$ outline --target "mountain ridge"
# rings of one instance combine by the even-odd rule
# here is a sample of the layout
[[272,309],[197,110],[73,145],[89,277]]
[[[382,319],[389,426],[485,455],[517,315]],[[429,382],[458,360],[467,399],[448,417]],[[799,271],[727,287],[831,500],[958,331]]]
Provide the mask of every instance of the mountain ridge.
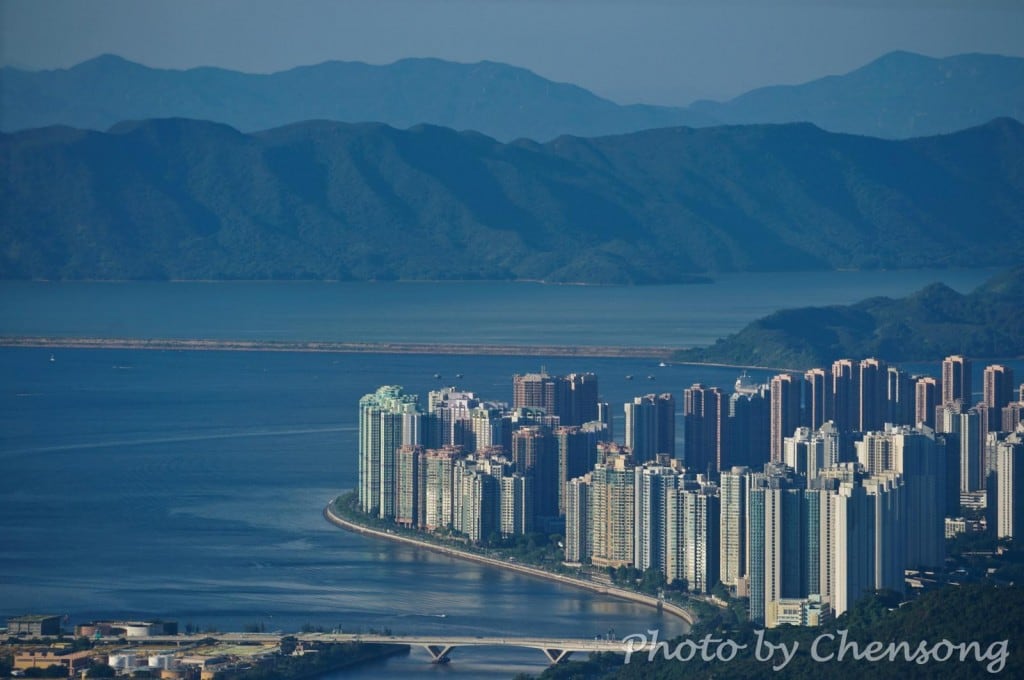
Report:
[[183,119],[121,122],[106,133],[55,126],[0,136],[0,277],[62,279],[481,279],[513,279],[597,283],[672,283],[717,272],[936,266],[1000,266],[1024,258],[1024,126],[1010,118],[952,135],[904,141],[888,141],[826,132],[807,124],[662,129],[597,138],[560,137],[543,145],[525,139],[505,144],[483,135],[427,125],[401,130],[379,123],[310,122],[246,134],[223,124]]
[[344,122],[380,121],[402,129],[421,123],[481,132],[504,142],[523,137],[544,142],[564,134],[591,137],[673,126],[707,127],[724,124],[756,124],[807,121],[831,131],[889,138],[927,136],[975,126],[1002,115],[1024,120],[1024,58],[974,53],[941,58],[893,51],[849,73],[827,76],[801,84],[760,87],[723,102],[699,101],[685,107],[616,103],[575,84],[550,80],[528,69],[488,60],[464,64],[431,57],[401,59],[386,65],[334,60],[267,73],[246,73],[206,65],[182,70],[151,68],[109,53],[65,69],[30,71],[9,67],[0,68],[0,91],[5,98],[0,110],[0,130],[15,131],[56,124],[105,130],[120,120],[177,117],[222,121],[248,133],[311,119],[326,119]]

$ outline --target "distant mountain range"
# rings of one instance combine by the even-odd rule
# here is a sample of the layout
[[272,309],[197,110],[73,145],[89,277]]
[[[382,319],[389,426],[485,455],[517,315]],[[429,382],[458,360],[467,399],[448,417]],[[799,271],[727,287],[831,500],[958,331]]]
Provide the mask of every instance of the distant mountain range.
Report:
[[8,68],[0,69],[0,130],[12,131],[58,124],[102,131],[123,120],[176,117],[222,122],[247,133],[304,121],[381,122],[403,129],[423,123],[463,130],[475,130],[504,141],[522,137],[545,141],[564,133],[591,136],[677,125],[706,126],[716,121],[703,114],[658,106],[620,106],[573,85],[551,82],[525,69],[494,62],[463,64],[434,59],[406,59],[381,67],[358,62],[333,61],[267,75],[247,74],[215,68],[198,68],[184,71],[154,69],[107,54],[65,70],[31,72]]
[[1024,59],[993,55],[967,54],[938,59],[906,52],[892,52],[848,74],[818,79],[802,85],[759,88],[725,103],[699,102],[688,108],[728,124],[777,123],[808,121],[826,130],[886,138],[905,138],[946,133],[976,125],[1004,116],[1024,121]]
[[482,135],[422,125],[403,132],[384,125],[308,122],[248,135],[221,124],[177,119],[122,123],[105,133],[57,127],[0,135],[0,277],[64,279],[283,279],[538,279],[557,282],[678,282],[706,272],[887,267],[1010,265],[1024,260],[1024,125],[1007,118],[951,135],[895,141],[828,133],[807,124],[655,130],[593,139],[562,137],[544,145],[524,140],[504,145]]
[[747,365],[783,366],[803,369],[829,365],[838,358],[882,357],[890,361],[932,361],[953,354],[962,354],[978,358],[1004,358],[1024,356],[1024,267],[1017,267],[992,279],[965,296],[937,282],[903,299],[873,298],[848,306],[812,307],[782,310],[750,324],[741,331],[709,347],[678,352],[675,358],[684,361],[706,361]]
[[522,137],[545,142],[563,134],[589,137],[674,126],[702,127],[723,124],[810,122],[826,130],[889,138],[903,138],[951,132],[1004,116],[1024,120],[1024,58],[971,54],[938,59],[896,51],[846,75],[825,77],[802,85],[765,87],[725,102],[699,102],[686,108],[641,105],[621,106],[574,85],[553,82],[524,69],[493,62],[462,64],[433,59],[406,59],[384,66],[335,61],[266,75],[248,74],[214,68],[198,68],[185,71],[154,69],[106,54],[68,69],[32,72],[8,67],[0,70],[0,130],[15,131],[57,124],[102,131],[123,120],[177,117],[223,122],[247,133],[317,119],[347,122],[381,122],[403,129],[422,123],[480,132],[506,142]]

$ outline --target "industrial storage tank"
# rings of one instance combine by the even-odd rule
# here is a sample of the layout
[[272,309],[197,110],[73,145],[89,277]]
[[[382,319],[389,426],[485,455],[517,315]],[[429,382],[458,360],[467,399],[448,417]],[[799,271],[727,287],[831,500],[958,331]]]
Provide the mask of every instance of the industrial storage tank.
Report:
[[137,656],[133,653],[119,653],[109,655],[108,660],[108,665],[117,670],[126,670],[134,668],[137,664]]
[[151,623],[127,622],[121,625],[125,630],[125,634],[128,638],[143,637],[151,636],[153,627]]
[[175,669],[178,664],[177,660],[172,654],[164,653],[149,656],[148,661],[149,668],[154,669]]

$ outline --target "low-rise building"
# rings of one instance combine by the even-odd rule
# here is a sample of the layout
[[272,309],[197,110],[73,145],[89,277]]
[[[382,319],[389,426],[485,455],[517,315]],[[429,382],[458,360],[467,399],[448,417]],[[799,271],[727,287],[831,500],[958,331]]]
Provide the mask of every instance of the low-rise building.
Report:
[[52,635],[59,635],[61,631],[61,620],[59,616],[51,615],[26,615],[8,618],[8,635],[27,635],[31,636]]
[[26,670],[32,668],[45,669],[54,665],[63,666],[67,671],[68,676],[77,675],[80,671],[89,667],[92,663],[93,653],[89,651],[83,651],[64,654],[48,651],[28,651],[14,655],[13,666],[14,670]]

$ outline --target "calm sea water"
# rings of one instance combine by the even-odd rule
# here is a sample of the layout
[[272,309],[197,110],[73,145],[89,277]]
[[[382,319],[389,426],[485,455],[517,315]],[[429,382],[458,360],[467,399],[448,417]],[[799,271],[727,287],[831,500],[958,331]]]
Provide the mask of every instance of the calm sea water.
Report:
[[0,335],[188,338],[264,340],[400,341],[535,344],[667,346],[680,347],[708,344],[723,335],[737,331],[750,321],[785,307],[850,303],[871,296],[902,296],[939,280],[964,293],[989,278],[996,270],[910,270],[906,271],[820,272],[722,275],[711,284],[631,287],[627,286],[561,286],[504,282],[366,283],[273,282],[173,283],[158,282],[90,283],[0,282]]
[[[390,628],[396,632],[450,632],[455,635],[516,635],[589,636],[613,630],[619,635],[659,628],[668,635],[685,631],[682,623],[642,607],[422,551],[363,538],[329,526],[319,514],[327,500],[356,484],[356,400],[382,383],[400,384],[421,395],[463,373],[457,384],[492,399],[511,400],[511,375],[545,366],[552,372],[593,371],[599,374],[602,397],[615,405],[649,391],[680,393],[696,380],[729,388],[737,375],[733,370],[686,366],[661,367],[644,360],[442,356],[99,350],[49,350],[0,348],[0,616],[30,612],[68,613],[74,621],[103,617],[165,617],[226,630],[259,623],[269,629],[296,629],[306,623],[345,630]],[[701,327],[715,336],[746,320],[744,310],[789,304],[747,281],[716,322],[696,306],[688,316],[681,298],[668,321],[657,321],[657,296],[682,297],[711,287],[613,288],[440,284],[381,284],[381,298],[419,300],[402,307],[413,319],[374,314],[366,292],[379,284],[194,284],[0,284],[0,335],[20,334],[385,340],[450,339],[430,323],[428,309],[462,342],[569,342],[581,336],[605,343],[675,344],[673,328]],[[546,663],[538,651],[458,649],[450,667],[431,667],[424,651],[368,667],[344,677],[434,677],[439,673],[473,678],[540,671]],[[800,287],[808,296],[791,302],[807,303],[823,295],[815,274]],[[465,296],[477,301],[456,315],[449,305]],[[861,297],[841,286],[831,286],[838,296]],[[520,326],[513,309],[537,326]],[[548,309],[557,302],[565,307],[561,315]],[[451,291],[447,305],[435,293]]]

